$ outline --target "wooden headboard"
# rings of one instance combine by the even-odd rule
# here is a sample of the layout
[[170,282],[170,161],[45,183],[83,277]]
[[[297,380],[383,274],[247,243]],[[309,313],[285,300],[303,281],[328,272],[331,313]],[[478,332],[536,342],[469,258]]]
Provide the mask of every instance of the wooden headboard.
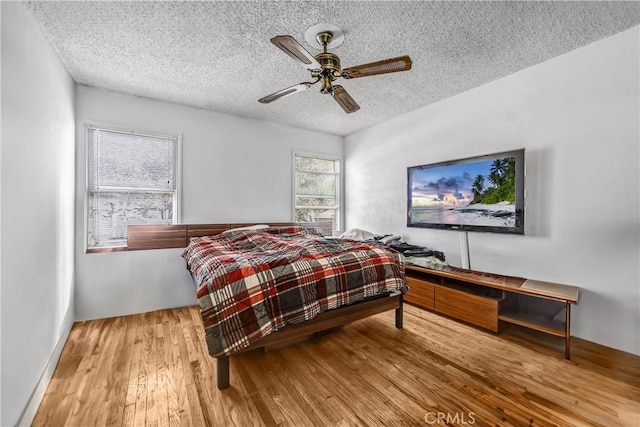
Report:
[[138,250],[172,248],[183,248],[187,246],[190,238],[211,235],[216,235],[230,229],[249,226],[257,224],[268,224],[271,226],[287,226],[296,225],[304,227],[317,227],[322,229],[325,235],[331,235],[332,222],[299,223],[287,222],[263,222],[261,223],[198,224],[162,225],[127,225],[127,250]]

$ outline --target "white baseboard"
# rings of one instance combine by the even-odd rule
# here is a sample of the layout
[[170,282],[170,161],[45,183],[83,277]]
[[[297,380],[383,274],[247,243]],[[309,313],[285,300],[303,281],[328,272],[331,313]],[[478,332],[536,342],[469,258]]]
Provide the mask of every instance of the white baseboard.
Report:
[[68,309],[62,324],[60,337],[34,390],[31,395],[27,404],[24,409],[17,425],[20,426],[29,426],[31,425],[51,379],[60,358],[61,354],[74,322],[74,316],[73,305]]

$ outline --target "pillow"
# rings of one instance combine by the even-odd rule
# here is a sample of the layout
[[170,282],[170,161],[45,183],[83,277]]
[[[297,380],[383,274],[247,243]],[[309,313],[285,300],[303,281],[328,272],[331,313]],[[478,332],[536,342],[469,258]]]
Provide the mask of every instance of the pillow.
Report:
[[344,232],[340,237],[340,238],[356,240],[363,241],[372,239],[376,236],[374,233],[364,230],[356,228],[352,228]]
[[226,232],[224,233],[231,232],[249,230],[258,230],[268,228],[270,228],[270,226],[266,224],[256,224],[258,225],[254,225],[248,226],[235,228],[223,231]]

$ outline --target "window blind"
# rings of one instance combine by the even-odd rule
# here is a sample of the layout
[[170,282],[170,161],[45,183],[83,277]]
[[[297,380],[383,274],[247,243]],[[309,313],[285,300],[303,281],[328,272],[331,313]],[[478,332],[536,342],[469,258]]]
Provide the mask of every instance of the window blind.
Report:
[[177,200],[177,138],[89,127],[88,132],[87,157],[87,192],[88,210],[87,244],[89,248],[121,246],[126,245],[126,226],[130,224],[173,224]]

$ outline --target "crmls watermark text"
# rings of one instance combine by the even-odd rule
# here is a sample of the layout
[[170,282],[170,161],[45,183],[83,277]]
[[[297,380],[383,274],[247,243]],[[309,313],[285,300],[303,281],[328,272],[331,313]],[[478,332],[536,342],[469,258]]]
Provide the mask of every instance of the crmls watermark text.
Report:
[[472,425],[476,423],[475,415],[473,412],[465,413],[457,412],[459,413],[439,412],[429,412],[425,414],[424,419],[425,422],[430,425],[445,424],[463,425],[467,424]]

